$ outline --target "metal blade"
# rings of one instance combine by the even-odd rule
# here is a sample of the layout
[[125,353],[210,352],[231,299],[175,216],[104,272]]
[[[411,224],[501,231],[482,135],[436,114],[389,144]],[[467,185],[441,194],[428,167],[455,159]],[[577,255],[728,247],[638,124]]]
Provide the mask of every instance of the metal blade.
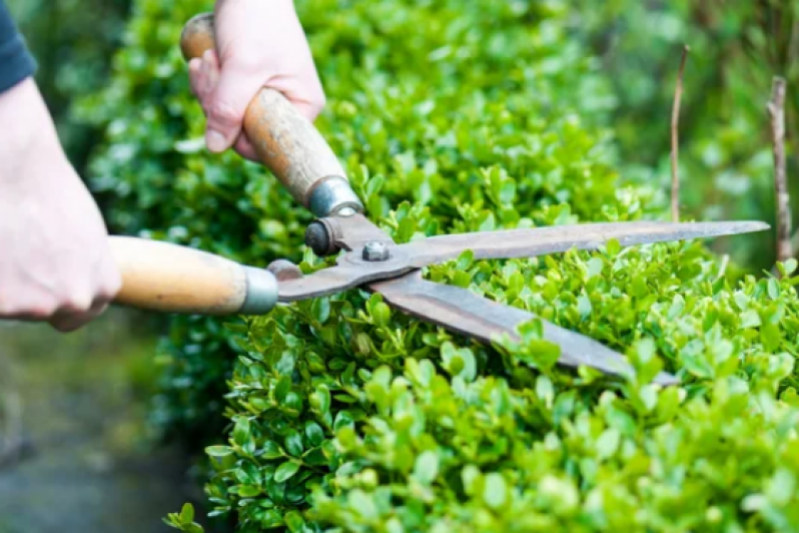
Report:
[[476,259],[503,259],[531,257],[567,251],[571,249],[595,250],[615,238],[623,247],[652,243],[714,237],[763,231],[769,229],[769,225],[763,222],[751,221],[676,223],[650,221],[630,222],[585,224],[447,235],[428,238],[399,246],[409,256],[412,265],[419,268],[457,258],[465,250],[472,250]]
[[[376,282],[369,285],[370,289],[383,295],[386,302],[410,315],[446,328],[452,331],[489,343],[497,336],[507,333],[513,340],[520,340],[515,327],[536,317],[531,313],[491,301],[459,287],[444,285],[423,280],[419,271],[392,280]],[[545,340],[558,344],[561,350],[559,364],[570,367],[587,366],[612,375],[630,375],[633,370],[623,355],[584,335],[562,328],[542,319]],[[677,378],[662,371],[655,377],[654,382],[666,386],[680,383]]]
[[[359,246],[340,256],[335,266],[301,278],[289,280],[279,284],[279,301],[287,302],[332,294],[373,281],[393,278],[419,268],[457,258],[464,250],[472,250],[476,259],[525,258],[567,251],[571,249],[595,250],[614,238],[623,246],[739,234],[767,230],[769,225],[757,221],[677,223],[643,221],[638,222],[598,223],[447,235],[433,237],[401,245],[390,245],[390,257],[387,261],[377,262],[364,261],[360,237],[351,239],[350,246]],[[373,230],[370,223],[361,233],[379,237],[379,230]],[[345,226],[335,231],[344,233],[357,231],[357,219],[352,230]]]

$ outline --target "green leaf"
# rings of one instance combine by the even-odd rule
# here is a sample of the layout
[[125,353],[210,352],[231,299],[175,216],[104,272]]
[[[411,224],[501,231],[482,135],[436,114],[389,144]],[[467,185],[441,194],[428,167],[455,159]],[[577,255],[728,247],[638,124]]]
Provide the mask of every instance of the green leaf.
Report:
[[263,447],[261,456],[265,459],[274,459],[279,458],[284,456],[285,454],[278,444],[275,442],[270,440],[265,442]]
[[312,421],[308,421],[305,426],[305,434],[307,438],[309,443],[313,446],[319,446],[325,438],[325,434],[320,425]]
[[484,476],[484,481],[483,498],[486,504],[491,508],[497,510],[505,505],[507,498],[507,487],[504,479],[501,474],[495,473],[489,473]]
[[290,511],[285,514],[283,518],[289,530],[294,533],[302,532],[305,526],[305,522],[300,514],[296,511]]
[[372,496],[369,494],[357,488],[349,492],[347,499],[350,506],[358,515],[366,519],[371,520],[378,518],[379,512]]
[[604,459],[610,457],[616,453],[620,443],[620,433],[615,428],[609,428],[602,433],[596,443],[596,448],[599,458]]
[[275,472],[274,477],[275,482],[280,483],[284,482],[294,476],[298,471],[300,467],[299,463],[292,461],[288,461],[283,463],[277,468]]
[[790,258],[784,262],[783,274],[786,276],[790,276],[796,271],[799,264],[796,259]]
[[474,253],[470,250],[464,250],[459,256],[456,263],[456,267],[458,270],[465,271],[471,266],[474,261]]
[[185,503],[182,508],[180,515],[180,519],[183,524],[189,524],[193,522],[195,514],[193,506],[189,503]]
[[330,302],[329,298],[323,297],[314,299],[312,305],[312,312],[315,319],[323,325],[328,319],[330,315]]
[[772,278],[768,278],[767,287],[769,297],[773,300],[778,300],[780,295],[779,285],[776,279]]
[[232,455],[234,452],[233,448],[228,446],[216,445],[214,446],[210,446],[205,448],[205,453],[212,457],[226,457]]
[[295,457],[301,456],[304,450],[303,442],[302,437],[298,432],[292,431],[285,439],[285,448],[287,452],[291,455]]
[[241,415],[236,421],[233,434],[234,442],[240,446],[244,446],[250,438],[250,434],[251,428],[250,422],[248,418]]
[[414,467],[413,474],[416,479],[421,483],[427,485],[433,482],[438,474],[439,463],[437,453],[430,450],[426,450],[417,456]]

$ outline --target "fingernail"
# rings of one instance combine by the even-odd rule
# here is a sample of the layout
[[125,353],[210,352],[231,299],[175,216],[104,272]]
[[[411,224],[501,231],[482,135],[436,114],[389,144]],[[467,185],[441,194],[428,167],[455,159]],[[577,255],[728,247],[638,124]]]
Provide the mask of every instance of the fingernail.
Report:
[[222,134],[217,131],[213,130],[208,130],[206,134],[206,143],[210,151],[215,152],[219,152],[224,151],[227,147],[227,143],[225,138]]

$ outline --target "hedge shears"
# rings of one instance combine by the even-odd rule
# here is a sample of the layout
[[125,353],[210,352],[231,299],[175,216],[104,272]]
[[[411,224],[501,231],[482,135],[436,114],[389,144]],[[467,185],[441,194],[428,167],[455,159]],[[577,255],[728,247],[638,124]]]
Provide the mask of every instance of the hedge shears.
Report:
[[[362,203],[349,184],[346,174],[334,152],[311,122],[302,117],[279,92],[264,87],[249,105],[243,127],[262,161],[300,203],[318,218],[308,226],[304,241],[318,256],[338,255],[335,265],[304,276],[297,266],[285,260],[274,261],[267,270],[238,264],[215,255],[177,245],[126,237],[111,237],[112,249],[122,271],[123,287],[116,302],[159,311],[221,315],[234,314],[254,315],[268,313],[276,304],[332,295],[355,287],[381,294],[385,302],[407,314],[488,344],[504,335],[519,340],[518,326],[537,317],[526,311],[494,302],[463,288],[430,282],[422,278],[422,270],[429,265],[457,259],[464,251],[471,250],[475,259],[514,259],[564,252],[572,249],[597,250],[613,239],[623,246],[740,234],[767,230],[769,225],[755,221],[676,223],[649,221],[583,224],[436,236],[399,245],[365,216]],[[628,375],[632,368],[623,355],[586,336],[543,320],[543,339],[560,346],[559,364],[571,367],[587,366],[611,375]],[[181,47],[186,60],[199,56],[214,46],[213,15],[205,14],[190,19],[181,35]],[[664,372],[653,380],[662,385],[676,384],[677,378]]]

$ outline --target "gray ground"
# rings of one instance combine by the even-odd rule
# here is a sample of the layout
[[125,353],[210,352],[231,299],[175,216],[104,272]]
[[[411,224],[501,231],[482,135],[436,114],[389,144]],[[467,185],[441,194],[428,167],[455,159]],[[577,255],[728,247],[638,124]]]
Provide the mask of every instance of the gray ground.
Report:
[[155,449],[148,444],[142,403],[154,374],[152,340],[132,338],[126,325],[129,318],[123,312],[110,313],[86,330],[66,336],[59,335],[42,326],[0,324],[0,451],[5,440],[23,435],[28,442],[21,457],[0,456],[0,533],[150,533],[174,531],[160,522],[167,512],[178,511],[192,489],[185,476],[185,460],[175,451]]

